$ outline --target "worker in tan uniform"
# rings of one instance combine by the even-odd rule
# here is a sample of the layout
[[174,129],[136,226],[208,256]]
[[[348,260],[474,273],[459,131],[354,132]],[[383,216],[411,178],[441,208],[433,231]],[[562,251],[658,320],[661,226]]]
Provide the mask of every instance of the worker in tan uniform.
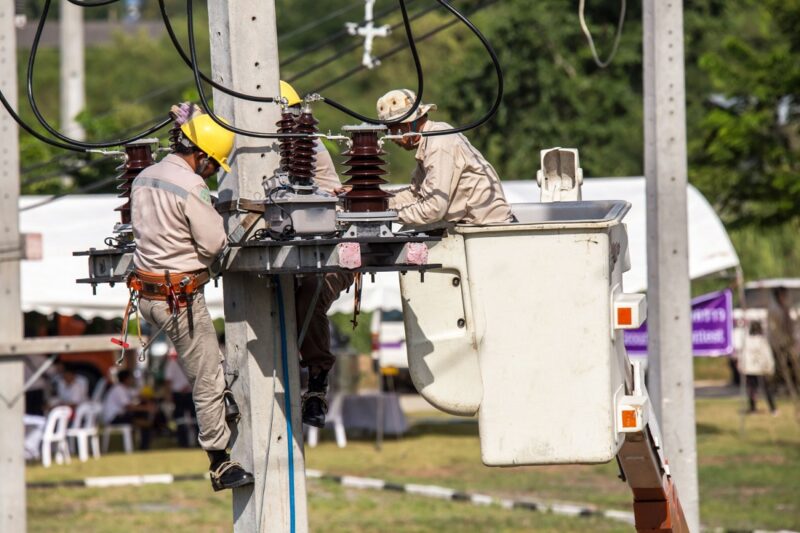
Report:
[[[511,222],[513,218],[510,207],[505,197],[498,175],[492,166],[464,135],[458,134],[423,137],[416,134],[392,141],[407,150],[416,150],[416,166],[412,174],[410,187],[402,190],[390,199],[390,208],[397,211],[400,221],[407,226],[421,226],[442,221],[480,225]],[[422,104],[407,118],[388,127],[392,133],[403,134],[449,130],[453,127],[446,123],[433,121],[428,118],[429,112],[437,110],[435,104]],[[379,119],[390,122],[407,114],[417,99],[413,91],[402,89],[390,91],[377,101]]]
[[209,455],[212,486],[216,491],[253,484],[253,476],[240,465],[232,461],[227,450],[231,433],[226,420],[225,397],[227,393],[221,354],[215,330],[205,302],[203,286],[209,279],[209,267],[219,259],[228,244],[222,218],[212,206],[210,192],[205,181],[222,167],[226,172],[230,171],[227,160],[234,144],[234,134],[223,128],[196,108],[183,104],[172,108],[177,123],[172,133],[172,152],[158,163],[143,170],[132,184],[132,224],[136,247],[134,257],[135,270],[128,285],[139,293],[139,307],[145,320],[157,329],[163,329],[172,341],[191,385],[199,426],[199,444]]
[[[296,296],[296,320],[300,331],[308,320],[307,330],[300,346],[301,365],[308,368],[309,376],[308,391],[303,395],[302,414],[303,422],[316,427],[324,427],[327,410],[326,396],[328,384],[328,374],[335,362],[335,356],[331,350],[330,326],[327,312],[342,291],[347,289],[353,283],[354,274],[346,272],[337,272],[316,276],[297,277]],[[314,183],[325,193],[336,195],[342,192],[342,185],[330,154],[319,138],[315,146],[316,157]],[[303,100],[291,85],[281,80],[281,95],[290,109],[296,110],[298,116]]]

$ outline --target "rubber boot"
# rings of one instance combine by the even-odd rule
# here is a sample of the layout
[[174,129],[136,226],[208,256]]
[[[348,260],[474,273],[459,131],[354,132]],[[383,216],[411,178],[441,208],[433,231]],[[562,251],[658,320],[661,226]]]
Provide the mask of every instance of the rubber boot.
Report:
[[328,370],[319,370],[315,376],[309,376],[308,391],[303,395],[302,402],[302,417],[303,423],[322,429],[325,425],[325,420],[328,407],[326,399],[326,395],[328,386]]
[[210,476],[213,490],[218,491],[250,485],[254,483],[254,476],[248,472],[238,463],[231,460],[229,454],[225,451],[210,451],[208,454],[211,461],[210,470]]

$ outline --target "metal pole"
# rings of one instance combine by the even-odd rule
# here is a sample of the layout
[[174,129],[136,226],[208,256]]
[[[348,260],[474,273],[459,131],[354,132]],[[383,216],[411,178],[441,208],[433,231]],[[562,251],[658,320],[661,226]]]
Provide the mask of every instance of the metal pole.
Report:
[[85,131],[76,120],[77,115],[85,109],[85,75],[83,8],[73,4],[66,0],[61,0],[60,5],[60,118],[61,128],[65,135],[80,140],[85,140]]
[[647,189],[648,289],[648,348],[650,373],[649,390],[664,435],[664,448],[691,531],[699,531],[699,506],[691,329],[690,283],[688,265],[687,196],[687,172],[683,32],[683,7],[681,2],[670,0],[645,0],[643,6],[644,45],[645,169]]
[[[232,448],[233,458],[254,473],[256,481],[254,486],[233,490],[234,531],[251,533],[258,531],[291,531],[304,532],[308,530],[297,351],[293,276],[280,276],[283,310],[278,304],[276,280],[260,278],[255,274],[230,272],[225,274],[224,291],[228,372],[239,372],[233,389],[243,413]],[[234,2],[211,0],[209,4],[212,68],[214,80],[242,92],[267,96],[279,96],[278,48],[274,0],[240,0]],[[277,142],[238,136],[233,161],[233,172],[220,180],[220,201],[242,198],[263,198],[262,180],[272,176],[279,165]],[[275,104],[249,102],[214,91],[216,112],[241,128],[262,131],[274,130],[281,109]],[[284,380],[284,346],[288,365],[288,380]],[[287,411],[286,392],[290,395],[291,418]],[[287,431],[291,419],[292,433]]]
[[[19,171],[19,156],[18,127],[8,113],[0,112],[0,342],[16,342],[23,338],[23,326],[20,293],[20,266],[19,259],[22,254],[18,223]],[[21,533],[26,530],[26,510],[23,415],[24,411],[24,400],[20,398],[14,402],[0,401],[0,427],[3,431],[0,443],[0,532]],[[16,107],[17,97],[15,6],[12,0],[1,0],[0,5],[0,88],[12,106]],[[20,357],[0,356],[0,390],[6,398],[13,398],[23,388],[23,362]]]

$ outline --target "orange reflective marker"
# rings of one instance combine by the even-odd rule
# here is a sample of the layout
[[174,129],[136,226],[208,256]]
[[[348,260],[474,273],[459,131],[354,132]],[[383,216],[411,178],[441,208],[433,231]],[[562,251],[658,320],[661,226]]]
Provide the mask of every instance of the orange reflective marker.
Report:
[[631,326],[633,323],[632,308],[628,307],[619,307],[617,310],[617,322],[619,326]]
[[624,410],[621,412],[622,418],[622,426],[625,428],[633,428],[637,426],[636,411],[634,410]]

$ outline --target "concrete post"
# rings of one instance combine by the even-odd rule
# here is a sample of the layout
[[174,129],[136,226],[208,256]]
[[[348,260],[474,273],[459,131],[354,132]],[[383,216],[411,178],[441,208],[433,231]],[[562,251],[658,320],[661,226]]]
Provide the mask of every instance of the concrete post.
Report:
[[683,5],[678,1],[645,0],[643,7],[644,28],[645,170],[647,191],[648,283],[648,347],[650,375],[649,390],[663,433],[665,451],[691,531],[699,531],[699,506],[691,329],[690,283],[688,261],[687,198],[687,155],[685,109],[683,30]]
[[60,7],[60,123],[62,132],[67,136],[79,140],[85,140],[85,131],[76,120],[77,115],[85,109],[85,74],[83,8],[73,4],[66,0],[61,0]]
[[[260,278],[254,274],[229,272],[224,275],[224,290],[227,352],[230,371],[239,371],[234,390],[243,415],[234,438],[233,458],[255,473],[255,486],[235,490],[233,497],[234,532],[289,531],[306,532],[308,528],[300,404],[299,372],[297,356],[293,276],[281,276],[280,285],[283,303],[283,320],[278,304],[277,280]],[[244,93],[272,96],[279,95],[279,67],[274,1],[240,0],[233,2],[211,0],[209,4],[212,68],[214,80]],[[238,198],[263,198],[262,180],[273,175],[279,164],[277,142],[237,136],[232,173],[220,180],[220,201]],[[214,91],[216,113],[242,128],[259,131],[275,131],[275,123],[280,119],[280,109],[276,104],[250,102],[232,98],[219,91]],[[282,360],[282,341],[288,354],[288,380],[284,379]],[[291,413],[289,417],[286,400],[288,391]],[[292,423],[292,433],[288,431],[289,419]],[[284,325],[283,340],[281,334],[281,321]]]
[[[23,326],[20,299],[20,266],[19,259],[22,254],[18,224],[19,166],[18,128],[11,116],[4,111],[0,113],[0,342],[21,341],[23,334]],[[16,396],[23,386],[23,363],[20,357],[0,356],[0,427],[4,431],[0,443],[0,531],[10,533],[23,533],[26,529],[26,508],[23,417],[24,411],[24,397],[9,405],[8,401]],[[1,0],[0,5],[0,88],[12,106],[16,107],[17,96],[15,6],[12,0]]]

